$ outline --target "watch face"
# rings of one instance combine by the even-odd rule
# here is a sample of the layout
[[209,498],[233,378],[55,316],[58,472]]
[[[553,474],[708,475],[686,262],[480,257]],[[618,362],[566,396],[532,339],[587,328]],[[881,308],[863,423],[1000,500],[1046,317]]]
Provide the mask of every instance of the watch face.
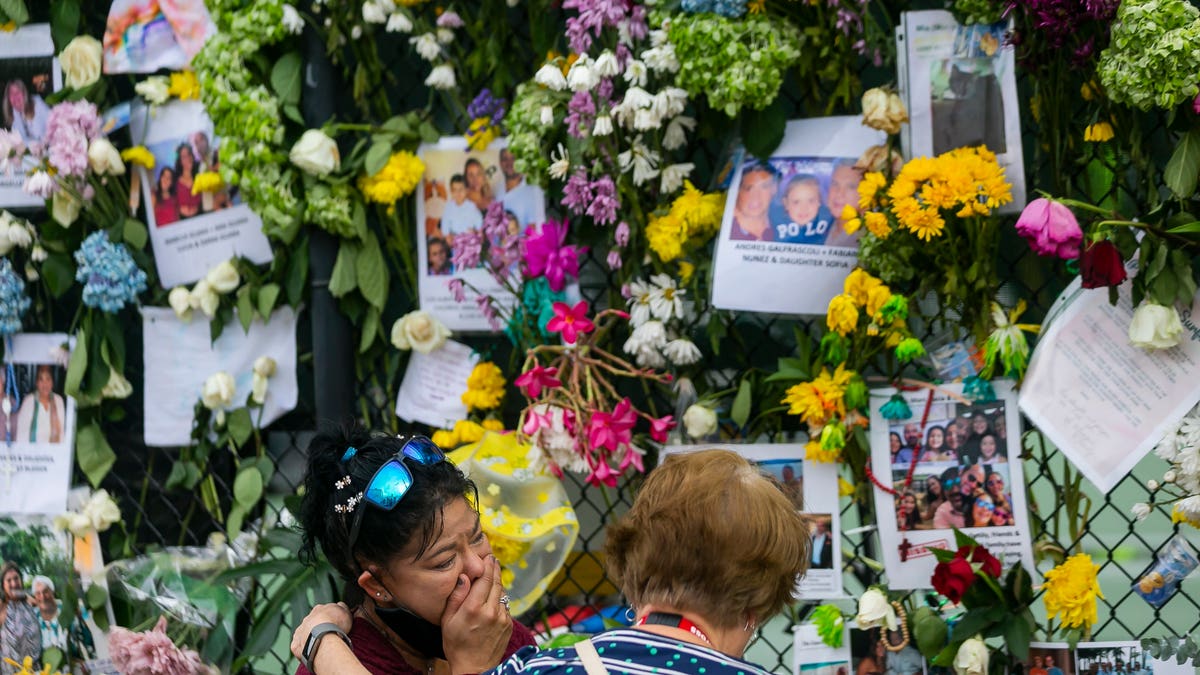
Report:
[[303,659],[307,662],[311,657],[311,653],[320,635],[310,633],[302,652]]

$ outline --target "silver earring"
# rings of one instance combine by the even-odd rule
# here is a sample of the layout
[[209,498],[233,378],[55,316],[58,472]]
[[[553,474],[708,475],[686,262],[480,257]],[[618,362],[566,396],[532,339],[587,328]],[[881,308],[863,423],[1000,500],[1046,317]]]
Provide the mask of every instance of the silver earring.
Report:
[[635,610],[632,606],[626,609],[625,615],[627,619],[630,623],[634,622],[636,618],[636,614]]

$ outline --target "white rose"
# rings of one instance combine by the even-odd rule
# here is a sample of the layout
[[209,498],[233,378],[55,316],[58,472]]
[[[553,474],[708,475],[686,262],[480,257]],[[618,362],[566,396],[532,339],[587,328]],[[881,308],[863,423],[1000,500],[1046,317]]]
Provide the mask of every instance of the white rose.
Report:
[[198,309],[204,313],[210,319],[214,316],[219,304],[219,297],[206,280],[200,280],[189,293],[189,304],[194,309]]
[[427,354],[441,347],[452,333],[444,324],[424,310],[415,310],[397,320],[392,327],[391,340],[396,349],[406,350],[410,349]]
[[59,56],[59,60],[64,78],[64,82],[67,87],[78,89],[89,86],[99,80],[101,74],[102,56],[102,44],[92,36],[82,35],[76,37],[67,45]]
[[106,490],[102,489],[93,493],[80,510],[82,515],[87,518],[93,528],[98,532],[103,532],[121,520],[121,514],[118,506]]
[[85,538],[91,533],[91,521],[85,516],[79,513],[72,512],[68,512],[55,516],[53,523],[56,529],[69,532],[76,537]]
[[271,356],[260,356],[255,360],[252,371],[256,374],[266,378],[272,377],[275,373],[277,369],[277,362]]
[[220,263],[207,272],[205,279],[214,291],[220,294],[227,294],[237,289],[240,283],[240,276],[232,260],[227,260]]
[[135,85],[135,91],[148,102],[154,105],[161,105],[169,100],[169,81],[167,77],[163,76],[151,76]]
[[290,161],[299,168],[309,174],[320,177],[324,177],[340,168],[340,156],[338,147],[336,142],[322,131],[318,129],[308,129],[293,146],[289,154]]
[[51,214],[55,221],[64,227],[69,227],[78,217],[82,206],[81,202],[65,190],[59,190],[53,194],[51,201]]
[[129,397],[133,393],[133,388],[130,382],[120,373],[114,369],[110,369],[110,375],[108,380],[101,392],[101,397],[107,399],[124,399]]
[[860,629],[877,627],[882,623],[886,624],[888,630],[896,630],[898,625],[895,611],[885,594],[876,588],[869,588],[859,599],[856,621]]
[[693,403],[685,412],[683,416],[683,422],[688,436],[694,439],[704,438],[716,432],[718,425],[717,417],[714,411],[708,407]]
[[388,32],[410,33],[413,29],[413,24],[407,15],[400,11],[396,11],[388,17],[385,29]]
[[105,137],[99,137],[91,142],[87,152],[90,167],[94,173],[101,175],[123,175],[125,171],[125,164],[116,148]]
[[254,402],[260,405],[264,405],[269,382],[267,378],[262,376],[255,372],[252,377],[251,397]]
[[14,221],[7,229],[5,234],[9,243],[21,248],[27,248],[33,243],[33,235],[26,223],[18,222]]
[[1149,302],[1145,302],[1135,310],[1129,327],[1128,336],[1132,345],[1144,349],[1166,349],[1178,345],[1183,329],[1177,310],[1173,306],[1169,307]]
[[952,666],[958,675],[986,675],[988,671],[989,655],[988,648],[980,638],[976,637],[964,641],[958,651]]
[[1172,469],[1165,472],[1163,478],[1163,482],[1169,483],[1173,483],[1177,480],[1178,476],[1176,471]]
[[208,377],[203,385],[201,395],[202,405],[211,410],[221,410],[232,405],[236,389],[235,381],[231,375],[223,370]]
[[895,134],[899,132],[901,124],[908,121],[908,115],[903,103],[896,93],[877,87],[871,89],[864,93],[862,98],[863,116],[863,124],[890,134]]
[[168,302],[178,318],[186,322],[190,321],[193,308],[191,302],[191,294],[185,286],[176,286],[170,292],[168,296]]

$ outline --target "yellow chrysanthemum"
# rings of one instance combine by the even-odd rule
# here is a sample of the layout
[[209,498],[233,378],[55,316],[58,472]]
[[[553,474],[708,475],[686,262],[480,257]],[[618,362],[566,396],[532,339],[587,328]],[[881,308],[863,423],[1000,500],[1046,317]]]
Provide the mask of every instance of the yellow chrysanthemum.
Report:
[[191,193],[195,195],[202,193],[208,193],[217,191],[224,187],[224,182],[217,172],[206,171],[197,174],[193,182]]
[[1089,555],[1081,553],[1069,557],[1061,564],[1044,574],[1043,595],[1048,619],[1060,618],[1064,628],[1089,627],[1097,620],[1096,598],[1104,598],[1096,577],[1100,567],[1094,563]]
[[473,120],[468,130],[465,135],[469,148],[473,150],[483,150],[487,148],[493,140],[499,137],[500,133],[499,127],[491,123],[491,119],[487,117],[480,117]]
[[686,261],[680,261],[678,264],[678,275],[681,283],[685,285],[690,282],[695,270],[695,266],[691,263]]
[[870,233],[881,239],[886,238],[891,232],[891,228],[888,222],[886,215],[880,212],[872,211],[867,211],[864,216],[864,222],[865,226]]
[[857,305],[865,305],[872,290],[883,285],[879,279],[873,276],[860,267],[856,267],[847,277],[844,282],[844,293],[852,298]]
[[374,176],[362,176],[359,180],[359,187],[367,201],[383,204],[393,205],[396,201],[412,192],[420,181],[425,169],[425,163],[411,152],[401,151],[391,155],[386,165]]
[[457,447],[459,444],[458,436],[451,430],[442,430],[440,429],[433,432],[431,439],[438,446],[445,449],[451,449]]
[[645,232],[649,246],[654,253],[664,262],[669,262],[678,258],[682,255],[683,251],[682,245],[685,238],[683,221],[677,216],[671,213],[661,216],[652,218],[646,227]]
[[154,169],[156,162],[155,158],[145,146],[137,145],[120,152],[121,158],[128,163],[150,169]]
[[181,72],[171,73],[168,89],[168,94],[182,100],[195,100],[199,98],[200,90],[200,86],[196,75],[191,71],[183,71]]
[[852,295],[842,294],[834,297],[830,302],[827,311],[827,325],[830,330],[844,336],[851,332],[856,328],[859,316],[859,312]]
[[821,443],[817,440],[812,440],[805,444],[805,459],[821,463],[837,463],[841,458],[840,450],[836,449],[829,450],[822,448]]
[[1108,122],[1101,121],[1090,125],[1085,129],[1084,140],[1090,142],[1106,142],[1110,140],[1114,137],[1114,131],[1112,125]]
[[505,430],[505,426],[502,420],[493,418],[489,418],[482,421],[481,426],[486,430],[496,432],[502,432]]
[[500,370],[494,363],[484,361],[477,364],[473,369],[467,380],[467,391],[462,394],[462,402],[471,410],[487,410],[497,407],[503,398],[506,381]]
[[788,389],[782,402],[789,405],[788,413],[800,416],[805,423],[812,425],[824,425],[832,416],[845,416],[844,391],[855,372],[845,370],[844,366],[839,366],[831,375],[826,368],[814,380],[795,385]]
[[483,426],[471,420],[459,420],[454,424],[453,432],[459,445],[474,443],[482,439],[485,430]]
[[705,193],[696,188],[690,181],[685,180],[683,192],[672,203],[670,213],[681,221],[683,237],[688,239],[697,237],[704,238],[713,236],[719,230],[725,205],[725,193]]
[[879,312],[893,295],[889,287],[881,284],[871,289],[864,304],[864,310],[868,316],[874,320],[878,319]]
[[940,236],[944,232],[945,221],[935,209],[918,209],[911,217],[903,220],[904,224],[909,231],[917,235],[920,239],[927,241],[936,236]]
[[886,177],[880,172],[867,172],[858,186],[859,202],[859,208],[865,210],[870,208],[874,205],[877,192],[886,185],[887,181]]

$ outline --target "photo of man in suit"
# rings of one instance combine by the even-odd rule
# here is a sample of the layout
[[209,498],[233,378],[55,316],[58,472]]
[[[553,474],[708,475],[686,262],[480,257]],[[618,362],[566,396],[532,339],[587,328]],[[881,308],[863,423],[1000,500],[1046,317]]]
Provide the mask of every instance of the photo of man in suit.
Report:
[[833,548],[835,544],[831,532],[832,516],[827,514],[815,514],[810,516],[812,529],[811,569],[833,569]]

